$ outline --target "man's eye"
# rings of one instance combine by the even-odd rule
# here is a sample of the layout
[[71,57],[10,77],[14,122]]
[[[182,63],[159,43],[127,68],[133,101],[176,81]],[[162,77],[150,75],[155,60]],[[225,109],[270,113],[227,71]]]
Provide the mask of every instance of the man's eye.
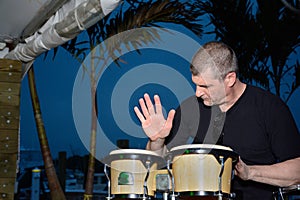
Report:
[[204,88],[208,88],[210,86],[204,85],[198,85],[198,87]]

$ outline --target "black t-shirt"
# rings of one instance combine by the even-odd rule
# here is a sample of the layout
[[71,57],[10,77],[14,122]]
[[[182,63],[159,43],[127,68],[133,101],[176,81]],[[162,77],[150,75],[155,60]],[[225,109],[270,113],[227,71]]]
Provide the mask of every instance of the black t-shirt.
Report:
[[[201,99],[194,96],[187,99],[177,108],[170,135],[166,139],[166,143],[169,149],[175,146],[192,143],[204,143],[224,145],[232,148],[242,159],[247,165],[266,165],[298,157],[300,156],[300,135],[291,113],[287,106],[282,102],[280,98],[257,87],[248,85],[240,98],[226,113],[222,113],[217,106],[209,107],[204,105]],[[238,177],[234,177],[232,184],[232,191],[236,193],[238,197],[235,199],[252,200],[264,200],[273,199],[272,193],[278,190],[272,186],[251,181],[241,181]]]

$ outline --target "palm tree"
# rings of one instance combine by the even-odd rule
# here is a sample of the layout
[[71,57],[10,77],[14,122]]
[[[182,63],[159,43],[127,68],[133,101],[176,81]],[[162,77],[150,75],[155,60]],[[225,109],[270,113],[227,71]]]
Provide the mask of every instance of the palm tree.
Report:
[[64,200],[66,199],[63,191],[58,180],[55,169],[50,150],[44,125],[42,117],[40,105],[38,96],[37,92],[33,66],[32,66],[28,73],[28,80],[31,96],[32,105],[33,107],[36,124],[40,146],[41,149],[44,162],[45,170],[47,176],[51,199],[56,200]]
[[[279,96],[287,95],[283,98],[287,101],[295,90],[300,86],[299,82],[300,78],[299,70],[300,70],[299,62],[288,63],[290,58],[290,55],[294,53],[300,44],[300,30],[297,28],[300,23],[300,18],[292,12],[279,1],[272,1],[268,3],[265,1],[257,0],[258,5],[257,22],[262,26],[262,30],[264,34],[264,38],[267,44],[266,51],[268,58],[270,80],[272,81],[275,88],[275,93]],[[285,84],[284,79],[289,73],[294,73],[292,76],[292,80],[290,84]],[[284,90],[281,88],[288,86]],[[283,95],[282,92],[286,92]],[[272,21],[272,26],[270,25]]]
[[[208,13],[211,22],[215,27],[212,33],[215,34],[217,40],[221,40],[228,44],[236,51],[239,61],[241,79],[248,83],[255,83],[271,91],[275,90],[276,95],[280,96],[287,102],[292,94],[299,86],[300,73],[298,60],[293,63],[288,63],[291,55],[299,45],[299,36],[300,32],[297,26],[299,19],[294,13],[285,8],[283,4],[279,1],[271,1],[257,0],[257,2],[248,0],[246,1],[234,1],[210,0],[203,3],[198,3],[197,6],[202,8]],[[289,80],[284,80],[285,76],[289,76]],[[287,96],[282,95],[282,92],[287,93]],[[282,88],[283,84],[288,87]]]
[[[62,46],[74,56],[82,62],[86,56],[88,51],[92,51],[100,42],[104,41],[110,37],[135,28],[146,27],[162,27],[162,23],[171,23],[180,24],[194,32],[200,37],[202,36],[202,26],[199,18],[203,13],[200,9],[188,2],[181,3],[181,2],[174,0],[157,0],[147,1],[129,0],[128,2],[124,2],[117,11],[111,14],[87,30],[88,38],[88,42],[78,42],[78,37]],[[100,71],[106,67],[106,61],[111,58],[118,64],[120,60],[117,54],[121,55],[120,48],[121,44],[125,44],[127,48],[133,48],[138,52],[139,47],[159,40],[159,35],[156,29],[146,29],[141,32],[141,35],[122,35],[122,37],[112,43],[106,43],[105,51],[109,54],[109,58],[103,57],[104,51],[100,52],[99,55],[93,55],[92,58],[102,62]],[[85,189],[85,199],[89,199],[92,198],[93,191],[94,157],[96,150],[95,146],[96,136],[96,128],[95,124],[97,119],[97,103],[95,99],[97,76],[94,72],[96,67],[95,62],[91,62],[91,67],[92,69],[88,75],[91,79],[91,95],[95,98],[92,98],[92,106],[91,139],[89,163]],[[87,48],[82,46],[88,44]],[[135,40],[131,38],[135,36]]]
[[265,87],[268,88],[269,84],[266,71],[261,62],[265,62],[264,57],[264,53],[265,43],[260,27],[252,13],[253,13],[253,5],[251,0],[241,1],[215,0],[211,0],[204,3],[199,3],[196,5],[206,11],[210,19],[210,23],[214,25],[214,29],[211,33],[215,34],[216,40],[221,40],[231,46],[235,51],[239,61],[240,78],[244,81],[250,83],[256,82]]

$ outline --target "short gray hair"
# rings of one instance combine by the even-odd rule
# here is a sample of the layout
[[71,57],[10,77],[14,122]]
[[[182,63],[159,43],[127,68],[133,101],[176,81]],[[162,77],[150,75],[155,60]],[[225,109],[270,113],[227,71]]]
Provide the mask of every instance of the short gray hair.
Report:
[[190,67],[190,69],[193,75],[198,75],[206,71],[207,69],[211,69],[215,74],[216,78],[223,79],[224,79],[226,75],[230,72],[238,72],[238,65],[237,58],[234,51],[227,45],[221,42],[213,41],[214,42],[209,42],[205,44],[197,51],[192,60]]

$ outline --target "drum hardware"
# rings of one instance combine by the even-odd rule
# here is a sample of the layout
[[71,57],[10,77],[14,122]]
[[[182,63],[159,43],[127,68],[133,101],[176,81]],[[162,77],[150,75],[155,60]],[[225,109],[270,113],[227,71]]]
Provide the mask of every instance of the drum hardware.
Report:
[[168,174],[171,180],[171,184],[172,188],[171,187],[172,191],[172,192],[171,196],[170,194],[171,200],[175,200],[177,196],[176,194],[175,196],[175,187],[174,176],[172,174],[170,167],[171,162],[170,159],[168,159],[167,164],[167,166]]
[[[214,192],[204,191],[191,191],[189,192],[180,192],[180,194],[176,196],[179,197],[180,197],[183,199],[188,199],[192,198],[199,199],[207,197],[214,197],[214,199],[220,199],[220,193],[218,191]],[[228,193],[230,194],[225,193],[221,193],[221,200],[225,199],[228,200],[233,200],[236,196],[236,194],[234,193]]]
[[163,194],[163,200],[168,200],[169,198],[168,199],[168,194],[169,193],[165,192]]
[[144,182],[144,189],[143,198],[141,199],[145,200],[146,198],[147,195],[148,197],[148,190],[147,181],[149,176],[150,170],[150,162],[149,160],[145,162],[145,163],[147,170],[146,176]]
[[[169,178],[173,175],[170,173],[172,173],[171,169],[164,168],[162,169],[156,170],[149,176],[152,176],[152,189],[155,193],[154,198],[156,199],[169,200],[169,194],[171,194],[172,188],[171,178]],[[174,196],[176,195],[171,195]]]
[[107,168],[107,164],[105,164],[104,167],[104,172],[108,181],[107,183],[108,185],[108,196],[105,198],[108,200],[112,199],[111,194],[111,185],[110,178],[108,174]]
[[296,185],[292,185],[287,187],[282,187],[278,188],[278,191],[273,192],[273,196],[274,200],[277,200],[278,198],[282,200],[286,199],[285,198],[285,195],[292,195],[296,193],[300,194],[299,193],[300,189],[300,184]]
[[279,194],[282,200],[284,199],[283,195],[282,188],[279,188],[278,190],[278,194]]
[[222,177],[224,169],[224,157],[222,156],[219,157],[219,162],[221,163],[221,167],[218,179],[219,183],[218,199],[218,200],[222,200],[222,195],[223,197],[222,192]]

